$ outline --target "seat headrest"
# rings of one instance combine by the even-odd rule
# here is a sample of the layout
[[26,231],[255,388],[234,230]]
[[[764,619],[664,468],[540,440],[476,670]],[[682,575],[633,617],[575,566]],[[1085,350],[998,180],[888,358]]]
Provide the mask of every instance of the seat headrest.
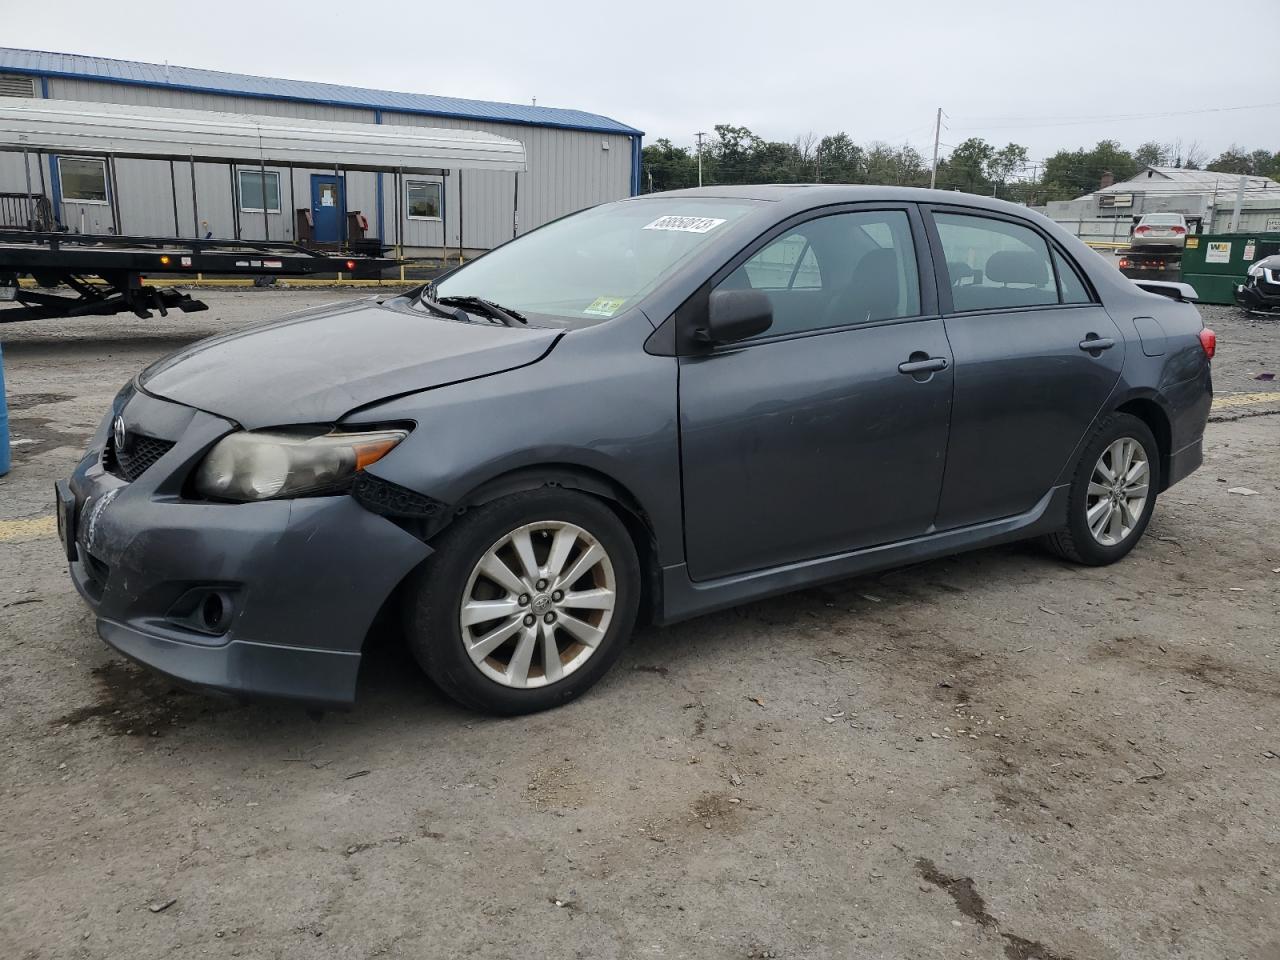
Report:
[[987,262],[985,270],[987,279],[999,283],[1008,283],[1024,284],[1035,287],[1045,286],[1049,280],[1049,267],[1045,256],[1029,251],[997,251],[991,255]]
[[866,253],[859,261],[855,269],[858,275],[887,273],[896,280],[896,275],[898,255],[896,250],[886,248],[877,248]]

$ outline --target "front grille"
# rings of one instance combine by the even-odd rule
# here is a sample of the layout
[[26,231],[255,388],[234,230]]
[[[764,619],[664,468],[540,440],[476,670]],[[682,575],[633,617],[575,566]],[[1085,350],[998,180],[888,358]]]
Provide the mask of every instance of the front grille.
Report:
[[103,451],[103,466],[109,473],[131,482],[139,478],[166,453],[174,446],[174,442],[139,434],[130,434],[123,449],[116,449],[114,439],[109,438]]

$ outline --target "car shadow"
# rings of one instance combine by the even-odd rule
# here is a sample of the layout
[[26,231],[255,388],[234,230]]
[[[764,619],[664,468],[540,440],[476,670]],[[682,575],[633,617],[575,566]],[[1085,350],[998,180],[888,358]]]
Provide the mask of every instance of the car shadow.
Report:
[[[59,717],[55,723],[74,726],[95,719],[110,736],[160,738],[217,726],[219,740],[275,751],[295,751],[318,736],[341,755],[344,740],[354,749],[406,724],[441,729],[511,721],[478,714],[454,704],[427,680],[407,648],[397,620],[385,613],[377,618],[366,641],[355,703],[350,710],[314,711],[297,704],[275,701],[245,701],[183,689],[173,681],[123,660],[112,660],[94,672],[100,690],[96,702]],[[1051,557],[1033,545],[1020,543],[995,547],[808,588],[665,627],[644,626],[593,697],[626,694],[617,689],[658,677],[686,685],[710,663],[740,655],[744,632],[772,643],[775,633],[803,626],[819,639],[848,628],[851,616],[866,615],[867,633],[886,632],[883,625],[916,604],[936,602],[942,597],[1008,589],[1011,584],[1023,589],[1060,576],[1064,568],[1079,570]]]

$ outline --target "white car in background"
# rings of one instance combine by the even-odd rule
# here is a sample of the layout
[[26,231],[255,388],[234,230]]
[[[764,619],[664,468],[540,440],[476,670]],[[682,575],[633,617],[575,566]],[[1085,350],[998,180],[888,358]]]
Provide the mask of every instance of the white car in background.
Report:
[[1131,242],[1132,247],[1184,247],[1188,229],[1185,217],[1178,213],[1153,213],[1144,215],[1135,226]]

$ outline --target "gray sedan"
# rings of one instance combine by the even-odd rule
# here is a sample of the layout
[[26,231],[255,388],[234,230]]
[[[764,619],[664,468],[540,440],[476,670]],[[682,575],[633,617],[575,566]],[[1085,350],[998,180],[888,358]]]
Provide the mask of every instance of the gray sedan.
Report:
[[1086,565],[1116,562],[1140,541],[1160,493],[1200,466],[1215,338],[1176,284],[1141,289],[1050,221],[1011,204],[961,194],[874,187],[718,187],[636,198],[593,208],[532,231],[411,294],[324,307],[199,343],[152,365],[120,392],[70,479],[58,484],[59,516],[72,579],[95,613],[102,638],[125,654],[192,686],[330,705],[351,703],[367,629],[383,607],[399,611],[412,654],[443,691],[475,709],[512,714],[557,706],[590,688],[618,657],[638,618],[662,624],[813,584],[1011,540],[1038,537],[1056,554]]

